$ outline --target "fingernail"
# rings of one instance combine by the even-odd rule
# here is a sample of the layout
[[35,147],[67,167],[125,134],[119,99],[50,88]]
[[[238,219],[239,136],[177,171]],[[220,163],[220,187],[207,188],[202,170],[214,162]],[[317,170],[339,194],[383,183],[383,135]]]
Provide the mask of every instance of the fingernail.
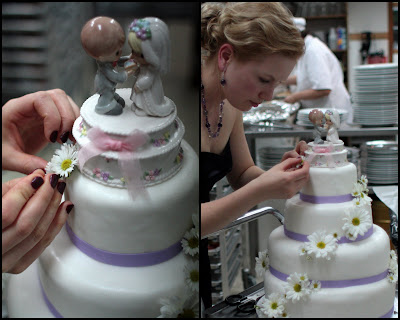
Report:
[[37,168],[30,173],[31,174],[37,170],[39,169],[42,170],[46,175],[46,170],[43,168]]
[[60,140],[64,143],[66,143],[68,139],[69,135],[69,131],[64,132],[60,137]]
[[52,174],[50,178],[50,183],[53,189],[54,189],[57,184],[58,180],[59,180],[59,176],[56,174]]
[[50,139],[50,140],[53,144],[57,139],[58,133],[58,131],[55,131],[51,134]]
[[32,180],[31,185],[34,189],[38,189],[44,182],[44,180],[40,177],[36,177]]
[[74,207],[74,205],[72,204],[68,205],[66,208],[66,212],[69,214]]
[[57,188],[61,195],[62,193],[63,195],[64,189],[65,191],[66,183],[64,182],[59,182],[57,186]]

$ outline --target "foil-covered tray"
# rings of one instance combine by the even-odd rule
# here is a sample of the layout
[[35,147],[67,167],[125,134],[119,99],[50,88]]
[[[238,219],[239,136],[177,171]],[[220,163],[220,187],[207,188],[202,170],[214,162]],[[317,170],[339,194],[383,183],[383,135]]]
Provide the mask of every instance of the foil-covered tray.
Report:
[[247,112],[243,112],[243,122],[245,125],[268,126],[274,126],[276,127],[278,123],[283,123],[287,121],[291,115],[298,111],[300,107],[300,103],[297,102],[293,104],[287,103],[283,101],[277,100],[273,100],[261,104]]

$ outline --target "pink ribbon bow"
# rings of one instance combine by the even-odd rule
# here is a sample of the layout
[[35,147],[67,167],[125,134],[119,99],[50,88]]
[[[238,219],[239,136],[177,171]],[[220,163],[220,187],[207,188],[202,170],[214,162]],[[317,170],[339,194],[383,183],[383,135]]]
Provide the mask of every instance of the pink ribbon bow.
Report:
[[[313,154],[309,156],[306,160],[311,164],[316,155],[323,153],[330,153],[334,151],[334,147],[333,144],[330,144],[326,146],[317,146],[313,147]],[[327,163],[327,167],[331,168],[336,167],[332,156],[331,154],[327,154],[326,157]]]
[[114,139],[97,127],[93,127],[92,129],[88,130],[87,135],[90,140],[91,141],[81,148],[78,154],[79,167],[81,171],[85,163],[91,158],[107,151],[115,151],[119,152],[118,162],[121,169],[122,174],[126,181],[128,191],[132,198],[134,198],[139,194],[148,195],[141,179],[141,170],[139,162],[134,156],[134,151],[143,145],[148,141],[149,137],[147,134],[139,130],[134,130],[132,134],[121,140]]

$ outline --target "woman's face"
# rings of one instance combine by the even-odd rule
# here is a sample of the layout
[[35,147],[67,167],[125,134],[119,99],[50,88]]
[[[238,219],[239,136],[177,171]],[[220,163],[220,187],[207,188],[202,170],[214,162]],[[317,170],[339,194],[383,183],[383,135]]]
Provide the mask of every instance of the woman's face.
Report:
[[256,106],[264,101],[268,101],[272,100],[274,88],[281,82],[286,80],[297,62],[295,58],[290,58],[277,54],[273,54],[261,60],[244,62],[240,62],[236,59],[232,59],[227,66],[225,74],[226,84],[223,88],[227,100],[236,108],[242,111],[247,111]]

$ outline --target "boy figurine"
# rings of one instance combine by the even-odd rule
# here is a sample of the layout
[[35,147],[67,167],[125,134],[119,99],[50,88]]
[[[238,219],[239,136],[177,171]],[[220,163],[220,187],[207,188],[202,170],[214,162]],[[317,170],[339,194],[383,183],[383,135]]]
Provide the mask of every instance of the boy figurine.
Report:
[[324,142],[321,138],[321,135],[323,131],[324,133],[323,121],[325,117],[323,112],[317,109],[313,109],[309,114],[309,119],[314,125],[314,129],[313,133],[314,139],[314,144],[324,144]]
[[97,104],[95,110],[98,114],[113,115],[118,115],[122,113],[125,102],[115,91],[116,83],[126,82],[128,75],[126,71],[117,72],[114,68],[122,53],[122,48],[125,42],[125,35],[123,29],[117,21],[108,17],[97,17],[88,21],[83,28],[81,32],[81,42],[83,47],[88,54],[96,60],[98,67],[95,79],[95,89],[100,96]]

